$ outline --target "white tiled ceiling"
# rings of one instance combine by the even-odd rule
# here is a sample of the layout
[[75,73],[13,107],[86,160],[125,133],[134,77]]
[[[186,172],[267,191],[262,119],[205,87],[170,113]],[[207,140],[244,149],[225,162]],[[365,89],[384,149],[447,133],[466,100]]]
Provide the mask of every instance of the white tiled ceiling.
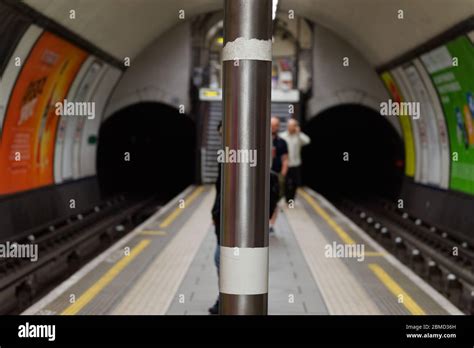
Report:
[[[181,20],[178,16],[180,10],[184,10],[186,20],[198,14],[216,10],[222,7],[223,2],[216,0],[25,0],[24,2],[38,11],[61,24],[120,60],[124,57],[134,57],[161,34]],[[76,19],[70,19],[70,10],[75,10]]]
[[[371,64],[376,65],[382,64],[407,51],[423,43],[457,23],[474,14],[474,0],[280,0],[279,11],[294,10],[296,15],[301,15],[331,29],[361,51]],[[128,56],[133,58],[157,37],[180,21],[178,14],[183,9],[187,20],[193,16],[222,8],[224,0],[39,0],[24,0],[27,4],[60,23],[107,52],[119,59]],[[76,19],[69,19],[69,12],[73,8],[76,12]],[[397,19],[398,10],[404,10],[404,20]]]
[[[454,25],[474,15],[474,0],[281,0],[280,9],[287,11],[291,9],[320,24],[325,26],[335,32],[355,47],[374,65],[381,65],[402,54],[424,43],[433,37],[445,31]],[[404,20],[398,19],[398,10],[403,10]]]

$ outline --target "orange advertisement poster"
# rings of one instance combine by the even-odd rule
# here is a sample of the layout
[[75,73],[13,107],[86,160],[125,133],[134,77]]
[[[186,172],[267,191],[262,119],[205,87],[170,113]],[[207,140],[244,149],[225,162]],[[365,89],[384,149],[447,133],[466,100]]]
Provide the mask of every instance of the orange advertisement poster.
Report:
[[79,48],[51,33],[45,32],[37,41],[23,67],[17,80],[9,101],[0,142],[0,194],[6,194],[26,190],[53,183],[54,150],[56,130],[60,116],[56,115],[55,104],[64,100],[72,83],[82,64],[87,57],[87,53]]

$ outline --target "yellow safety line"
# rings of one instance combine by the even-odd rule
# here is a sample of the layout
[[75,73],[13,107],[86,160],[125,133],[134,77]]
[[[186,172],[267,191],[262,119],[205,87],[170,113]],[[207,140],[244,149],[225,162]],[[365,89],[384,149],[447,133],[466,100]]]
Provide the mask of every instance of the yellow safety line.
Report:
[[[183,208],[178,207],[168,215],[161,223],[159,227],[161,228],[165,228],[169,226],[182,212],[185,209]],[[204,187],[200,186],[185,200],[185,205],[187,206],[188,205],[195,199],[204,191]]]
[[299,189],[298,192],[308,203],[326,222],[339,236],[345,244],[355,244],[355,241],[350,237],[348,233],[343,230],[329,215],[312,197],[303,190]]
[[166,232],[164,231],[145,230],[139,233],[142,235],[146,235],[159,236],[165,236],[166,234]]
[[368,251],[370,252],[364,252],[364,256],[370,257],[374,257],[385,256],[386,254],[382,252]]
[[393,294],[398,298],[399,294],[403,296],[403,301],[402,303],[409,312],[414,315],[426,315],[425,311],[414,301],[412,297],[408,295],[404,289],[399,286],[394,279],[389,276],[383,269],[383,268],[376,264],[369,264],[369,267],[372,271],[378,278],[390,291]]
[[60,315],[72,315],[76,314],[83,308],[99,294],[129,263],[137,256],[149,245],[151,241],[147,239],[141,241],[133,248],[128,256],[125,256],[119,261],[111,268],[93,285],[87,290],[72,304],[65,309]]

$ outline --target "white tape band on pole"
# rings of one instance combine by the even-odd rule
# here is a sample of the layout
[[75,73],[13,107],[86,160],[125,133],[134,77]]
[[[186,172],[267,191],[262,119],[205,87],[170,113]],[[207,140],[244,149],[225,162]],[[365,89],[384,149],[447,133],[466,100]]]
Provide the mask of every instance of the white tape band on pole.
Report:
[[222,56],[222,61],[251,60],[272,61],[272,40],[248,39],[240,37],[235,40],[226,43],[223,49]]
[[225,247],[220,246],[220,275],[219,284],[221,293],[239,295],[247,295],[266,294],[268,291],[268,247],[252,248]]

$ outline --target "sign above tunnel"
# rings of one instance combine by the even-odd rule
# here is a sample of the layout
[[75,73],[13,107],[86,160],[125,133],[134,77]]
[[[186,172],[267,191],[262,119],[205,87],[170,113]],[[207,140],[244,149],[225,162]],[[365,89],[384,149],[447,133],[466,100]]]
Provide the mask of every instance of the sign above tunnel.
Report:
[[199,97],[201,101],[218,101],[222,100],[222,90],[219,88],[200,88],[199,93]]

